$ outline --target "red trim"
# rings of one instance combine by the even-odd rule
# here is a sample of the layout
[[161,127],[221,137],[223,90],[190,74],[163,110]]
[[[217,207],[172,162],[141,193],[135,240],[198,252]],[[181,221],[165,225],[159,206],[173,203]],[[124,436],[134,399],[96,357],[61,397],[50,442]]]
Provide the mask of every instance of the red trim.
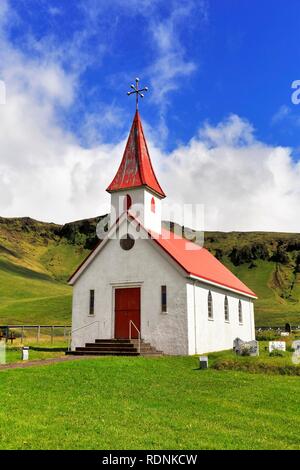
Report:
[[201,276],[197,274],[193,273],[188,273],[192,276],[198,277],[200,280],[203,279],[218,285],[220,285],[236,291],[239,292],[249,295],[254,296],[252,297],[257,297],[255,293],[250,290],[248,291],[233,287],[225,283],[223,283],[219,281],[214,281],[214,280],[209,278],[202,275]]
[[[257,297],[255,293],[249,289],[227,268],[210,253],[207,249],[200,247],[192,242],[176,235],[176,239],[173,233],[164,229],[162,235],[148,231],[129,211],[127,213],[128,217],[137,222],[146,232],[155,243],[166,252],[168,256],[176,262],[183,270],[187,275],[192,276],[211,282],[218,286],[218,285],[252,297]],[[69,282],[88,260],[101,243],[101,240],[98,244],[80,265],[70,278]],[[187,250],[185,244],[190,244],[198,249]],[[227,275],[232,282],[223,282]],[[111,231],[119,222],[119,218],[110,230]],[[199,267],[199,271],[190,268],[194,266]],[[209,275],[209,272],[215,274],[215,277]],[[167,237],[163,237],[164,233]]]
[[146,186],[162,198],[164,198],[165,194],[159,184],[154,171],[150,157],[140,118],[138,111],[136,111],[127,142],[121,163],[113,180],[107,189],[108,192],[112,192]]

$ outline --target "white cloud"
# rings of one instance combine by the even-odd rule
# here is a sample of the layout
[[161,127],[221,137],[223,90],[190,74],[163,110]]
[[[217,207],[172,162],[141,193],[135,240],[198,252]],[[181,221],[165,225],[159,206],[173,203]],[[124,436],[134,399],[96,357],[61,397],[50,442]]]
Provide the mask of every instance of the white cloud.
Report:
[[[109,196],[104,192],[119,165],[126,141],[110,145],[98,144],[88,149],[81,146],[74,135],[64,130],[58,118],[57,108],[71,106],[75,100],[78,76],[74,71],[66,72],[57,56],[50,55],[46,62],[43,52],[36,58],[29,59],[9,43],[2,32],[0,36],[0,54],[1,74],[5,79],[7,87],[7,104],[0,107],[0,216],[29,216],[42,220],[61,222],[95,216],[105,212],[109,206]],[[300,164],[293,161],[291,149],[270,146],[256,140],[252,124],[236,115],[232,115],[214,127],[206,123],[196,136],[187,144],[179,147],[169,155],[161,151],[154,137],[148,143],[157,175],[171,202],[204,204],[206,229],[225,230],[253,230],[300,231],[300,221],[298,217],[300,202]],[[158,31],[161,50],[172,51],[171,35],[164,35],[163,28]],[[116,125],[121,116],[121,109],[113,114],[106,108],[102,117]],[[93,116],[85,122],[87,132],[95,127]],[[98,140],[91,134],[91,142]],[[155,136],[154,132],[146,133],[151,136]],[[0,7],[0,24],[2,12]]]
[[237,116],[232,116],[215,127],[206,125],[200,132],[198,136],[192,139],[188,145],[177,149],[166,159],[165,170],[163,176],[165,186],[172,201],[179,200],[183,203],[202,203],[205,207],[205,230],[249,230],[300,231],[300,221],[297,215],[300,202],[300,164],[293,161],[291,149],[287,148],[269,146],[255,139],[251,124]]
[[186,57],[186,51],[181,41],[179,32],[183,25],[187,26],[187,22],[192,21],[191,13],[194,7],[194,2],[191,1],[186,3],[175,2],[173,7],[168,17],[160,20],[154,16],[149,25],[149,30],[151,34],[151,46],[155,52],[155,60],[149,67],[148,72],[151,80],[153,101],[161,105],[164,110],[168,93],[179,88],[181,78],[190,76],[197,68],[196,63]]
[[300,121],[299,114],[297,111],[296,106],[293,107],[294,109],[285,105],[282,105],[272,117],[271,120],[271,125],[282,125],[282,123],[284,123],[290,127],[294,127],[299,128],[300,124]]
[[276,112],[272,117],[271,122],[273,124],[280,122],[290,115],[291,114],[291,110],[288,106],[284,105],[282,105]]
[[187,85],[189,77],[197,70],[198,65],[195,61],[191,59],[192,54],[183,44],[181,36],[184,30],[186,40],[189,31],[193,31],[193,34],[198,34],[202,25],[208,21],[208,9],[206,0],[188,0],[185,2],[178,0],[174,0],[169,3],[170,7],[169,14],[162,18],[154,11],[149,21],[148,28],[150,36],[149,47],[153,52],[153,58],[152,63],[145,69],[145,74],[150,77],[151,96],[150,99],[159,109],[159,116],[160,120],[158,128],[159,138],[165,140],[168,135],[168,129],[166,123],[166,113],[170,103],[169,98],[169,94]]

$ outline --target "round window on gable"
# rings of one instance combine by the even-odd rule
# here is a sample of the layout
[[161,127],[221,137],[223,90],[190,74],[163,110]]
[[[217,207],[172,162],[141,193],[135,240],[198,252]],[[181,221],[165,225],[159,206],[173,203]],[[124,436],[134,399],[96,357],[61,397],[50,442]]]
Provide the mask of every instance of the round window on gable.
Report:
[[152,197],[151,202],[151,212],[155,213],[156,212],[155,201],[154,197]]
[[122,238],[120,240],[120,245],[123,250],[128,251],[133,248],[134,244],[135,244],[135,240],[133,236],[127,233],[126,235],[122,236]]
[[124,207],[125,211],[127,211],[131,208],[132,204],[132,200],[130,196],[130,195],[127,194],[124,200]]

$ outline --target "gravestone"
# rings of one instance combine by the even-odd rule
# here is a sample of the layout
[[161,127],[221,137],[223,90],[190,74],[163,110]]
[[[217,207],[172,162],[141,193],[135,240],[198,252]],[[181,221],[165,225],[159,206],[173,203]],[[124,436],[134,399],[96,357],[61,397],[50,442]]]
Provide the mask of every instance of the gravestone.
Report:
[[299,351],[300,353],[300,340],[295,340],[294,342],[293,340],[292,347],[294,350],[295,351]]
[[285,331],[286,332],[281,332],[281,336],[283,337],[287,337],[291,334],[289,332]]
[[206,356],[200,356],[199,359],[199,368],[202,369],[208,369],[208,357]]
[[237,354],[242,355],[258,356],[259,354],[259,345],[258,341],[254,340],[246,342],[240,339],[241,338],[236,338],[233,343],[233,349]]
[[241,338],[236,338],[233,342],[233,349],[237,354],[242,348],[244,343],[245,342],[240,339]]
[[285,331],[289,333],[291,332],[291,327],[290,323],[286,323],[285,326]]
[[269,352],[272,352],[273,350],[286,351],[286,342],[284,341],[269,341]]

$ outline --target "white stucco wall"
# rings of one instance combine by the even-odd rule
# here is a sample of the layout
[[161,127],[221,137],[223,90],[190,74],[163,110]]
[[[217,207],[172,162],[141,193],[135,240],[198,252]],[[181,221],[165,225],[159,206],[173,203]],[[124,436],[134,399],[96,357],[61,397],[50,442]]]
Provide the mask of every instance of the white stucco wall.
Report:
[[[83,346],[87,342],[92,342],[97,338],[114,338],[114,289],[120,287],[141,286],[141,334],[143,339],[150,342],[153,346],[167,354],[174,354],[183,355],[188,354],[188,346],[186,304],[187,297],[186,280],[176,267],[169,263],[159,249],[151,240],[138,239],[133,248],[129,251],[122,250],[119,244],[119,240],[109,240],[104,248],[79,278],[74,286],[73,297],[73,311],[72,330],[94,322],[100,322],[74,332],[72,344],[73,349],[77,346]],[[168,314],[161,313],[161,285],[167,285],[168,305]],[[95,314],[92,318],[88,315],[89,309],[89,293],[91,289],[95,289]]]
[[[229,349],[233,348],[233,340],[238,337],[245,341],[249,341],[255,339],[254,316],[253,301],[251,299],[224,289],[215,287],[199,282],[187,282],[188,323],[189,349],[189,354],[198,354]],[[208,319],[208,293],[210,289],[213,300],[213,320]],[[224,307],[224,298],[226,294],[228,298],[229,308],[229,322],[225,322]],[[238,306],[239,298],[242,302],[243,324],[239,324]]]
[[[111,194],[111,225],[123,214],[125,205],[123,204],[127,194],[132,198],[132,206],[131,211],[134,215],[136,210],[138,210],[139,214],[138,218],[146,229],[154,231],[157,233],[161,233],[161,199],[143,187],[139,188],[115,192]],[[151,200],[153,197],[155,201],[155,212],[151,212]]]
[[[127,252],[120,248],[119,238],[115,238],[107,242],[74,284],[73,297],[72,330],[76,330],[72,336],[72,348],[84,346],[86,342],[94,342],[96,338],[105,339],[114,338],[114,292],[116,288],[129,287],[141,287],[141,334],[143,339],[165,353],[174,355],[199,354],[233,348],[233,339],[238,337],[246,341],[255,339],[253,300],[226,289],[199,281],[188,279],[186,275],[170,257],[152,241],[147,239],[137,239],[133,248]],[[137,231],[134,223],[123,219],[118,230],[122,234],[129,232],[135,237],[143,236],[143,230]],[[161,285],[167,285],[168,313],[161,313]],[[95,315],[89,317],[89,298],[90,290],[95,290]],[[210,289],[212,295],[214,316],[212,320],[208,318],[208,293]],[[225,321],[224,308],[224,296],[227,295],[229,304],[229,322]],[[239,324],[238,307],[239,299],[242,303],[243,323]]]

